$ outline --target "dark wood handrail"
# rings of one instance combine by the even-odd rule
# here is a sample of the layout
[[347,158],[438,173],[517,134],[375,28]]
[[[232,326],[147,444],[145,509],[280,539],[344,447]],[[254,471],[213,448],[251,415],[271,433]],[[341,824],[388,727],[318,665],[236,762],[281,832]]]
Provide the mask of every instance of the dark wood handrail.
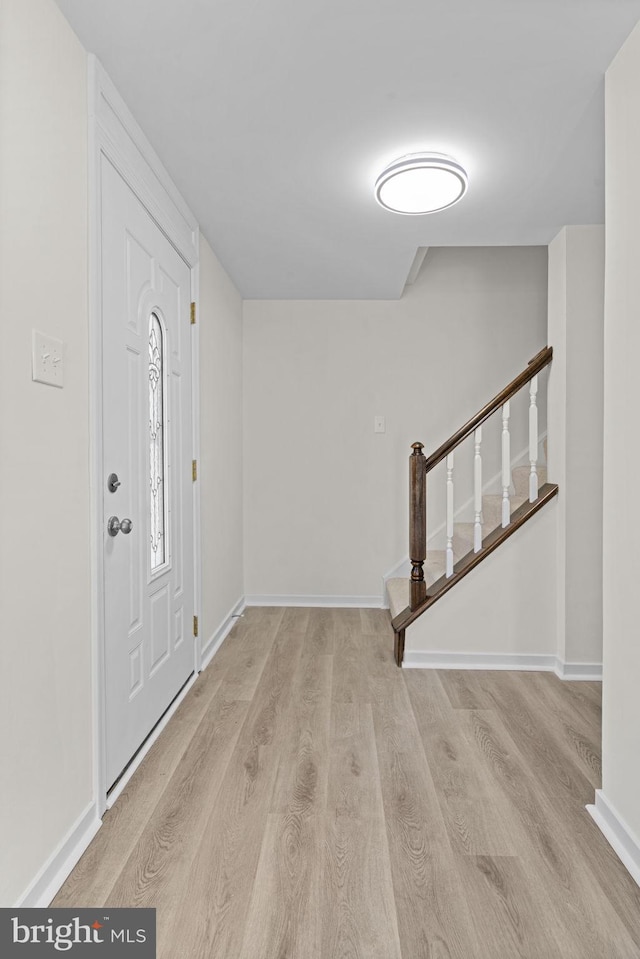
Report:
[[426,474],[448,455],[464,440],[489,418],[495,411],[501,407],[527,383],[551,362],[553,355],[553,347],[544,347],[529,363],[526,369],[517,376],[498,394],[433,453],[426,459],[425,468]]

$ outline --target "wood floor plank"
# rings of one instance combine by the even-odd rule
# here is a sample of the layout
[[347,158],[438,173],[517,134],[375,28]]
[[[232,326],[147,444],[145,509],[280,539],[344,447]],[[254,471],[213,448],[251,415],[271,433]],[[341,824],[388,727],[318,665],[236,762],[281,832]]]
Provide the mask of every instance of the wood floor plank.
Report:
[[438,673],[431,670],[421,671],[403,670],[403,677],[408,690],[416,723],[420,733],[428,765],[435,783],[440,806],[452,848],[459,853],[477,856],[516,856],[521,844],[521,831],[513,822],[512,811],[507,803],[491,789],[476,751],[469,743],[460,726],[460,710],[452,707],[443,689]]
[[[585,681],[568,683],[568,688],[565,694],[567,700],[573,703],[575,708],[593,718],[595,722],[600,722],[602,718],[602,682]],[[564,681],[556,676],[556,686],[564,686]]]
[[360,616],[360,626],[361,630],[364,635],[383,635],[388,641],[389,631],[389,616],[387,610],[362,608],[359,610]]
[[253,959],[257,956],[273,959],[285,956],[295,959],[320,959],[320,920],[319,901],[321,881],[320,868],[323,820],[325,811],[329,760],[328,746],[331,700],[332,657],[320,652],[326,644],[316,642],[318,634],[307,629],[297,669],[291,685],[286,732],[283,734],[270,808],[248,909],[240,959]]
[[252,700],[270,651],[283,618],[284,610],[276,609],[266,621],[252,617],[247,619],[241,646],[225,672],[223,683],[225,699],[232,701]]
[[[234,665],[242,650],[247,631],[247,623],[244,617],[238,620],[209,665],[200,675],[186,699],[182,703],[149,752],[113,807],[104,814],[102,827],[83,856],[54,899],[52,905],[62,908],[68,905],[79,907],[102,905],[141,835],[149,818],[152,814],[210,703],[230,667]],[[279,609],[277,613],[280,619],[283,613]]]
[[467,959],[472,956],[484,959],[485,954],[474,939],[469,915],[432,779],[426,763],[419,734],[414,722],[409,698],[405,689],[404,706],[399,711],[397,702],[380,701],[372,705],[378,759],[402,955],[418,959],[444,955],[449,959]]
[[312,613],[315,614],[316,610],[303,607],[295,607],[289,608],[285,607],[281,609],[282,616],[279,622],[280,631],[289,635],[297,635],[301,644],[306,633],[313,618]]
[[318,655],[313,647],[304,646],[302,651],[297,672],[292,685],[290,697],[288,734],[283,740],[270,807],[270,813],[308,813],[310,809],[319,813],[325,809],[329,759],[328,740],[329,736],[333,658],[324,654]]
[[[362,671],[361,684],[366,680],[368,687],[368,694],[362,698],[371,703],[384,698],[394,700],[397,694],[399,703],[404,702],[405,690],[403,676],[403,670],[398,670],[393,653],[393,646],[389,644],[388,621],[386,630],[381,630],[381,620],[377,620],[374,631],[364,634],[363,639],[367,666],[366,670]],[[373,625],[369,621],[368,629]]]
[[304,641],[305,649],[314,650],[317,654],[333,655],[335,651],[335,618],[331,609],[325,608],[314,609],[312,617],[310,616]]
[[212,804],[216,802],[221,782],[249,707],[246,701],[227,701],[221,687],[202,720],[173,776],[105,901],[107,907],[129,906],[157,908],[157,935],[162,941],[169,932],[172,912],[181,900],[188,875]]
[[68,906],[80,907],[102,905],[144,829],[182,757],[186,747],[221,684],[224,669],[203,672],[186,698],[154,744],[113,807],[104,814],[102,827],[52,902],[52,906],[62,908]]
[[468,734],[479,746],[495,779],[496,788],[503,790],[517,812],[529,841],[529,849],[522,855],[526,867],[536,878],[536,886],[548,889],[554,902],[562,905],[567,940],[581,945],[585,959],[605,956],[610,959],[637,959],[638,949],[585,863],[583,850],[572,842],[563,815],[569,810],[576,814],[575,804],[559,803],[557,795],[549,795],[530,770],[499,716],[493,711],[472,711],[467,714]]
[[532,694],[538,693],[540,703],[547,702],[554,713],[559,709],[571,716],[573,722],[585,728],[589,728],[599,744],[601,737],[601,683],[562,680],[552,672],[531,672],[529,688]]
[[440,670],[439,674],[444,689],[453,707],[467,710],[488,709],[493,708],[493,703],[487,695],[484,688],[483,682],[486,676],[491,675],[488,671],[480,670]]
[[581,946],[565,936],[557,915],[552,922],[548,921],[551,905],[544,889],[539,889],[530,879],[520,857],[472,856],[459,856],[456,861],[462,880],[464,894],[468,899],[477,942],[481,943],[493,959],[585,959]]
[[401,953],[374,733],[373,718],[370,704],[338,704],[333,705],[330,744],[330,770],[324,836],[324,880],[322,884],[321,941],[320,959],[401,959]]
[[309,817],[301,813],[268,814],[246,921],[244,937],[240,951],[233,954],[242,959],[254,959],[258,956],[268,959],[322,959],[320,948],[321,835],[322,813]]
[[330,816],[335,818],[346,817],[371,817],[383,814],[380,783],[371,706],[367,703],[333,703],[331,714],[330,743],[330,769],[328,783],[326,808]]
[[279,608],[247,609],[128,784],[90,846],[54,901],[56,906],[155,905],[158,910],[158,959],[633,959],[640,959],[640,891],[584,809],[598,781],[600,742],[600,686],[595,683],[565,683],[550,675],[476,671],[399,670],[393,662],[388,613],[380,610]]
[[593,802],[594,788],[576,754],[568,748],[561,736],[557,735],[556,724],[548,712],[539,709],[525,694],[529,674],[509,673],[497,680],[496,674],[486,677],[485,688],[518,748],[527,761],[528,767],[545,785],[551,795],[556,795],[560,800],[575,802],[582,810],[587,803]]
[[210,810],[209,818],[202,832],[200,844],[182,893],[182,899],[171,918],[171,927],[158,952],[158,959],[173,959],[177,954],[202,959],[223,959],[239,955],[243,939],[248,906],[264,836],[277,766],[288,721],[291,685],[301,653],[300,637],[306,629],[305,615],[296,616],[287,616],[289,629],[281,629],[276,638],[218,794],[218,801]]
[[572,708],[567,702],[566,697],[552,680],[558,679],[551,674],[537,673],[517,674],[516,680],[518,687],[517,693],[526,703],[538,722],[544,725],[544,734],[571,763],[588,782],[592,788],[588,792],[585,802],[593,802],[593,790],[601,788],[601,738],[600,729],[584,718],[583,714]]
[[332,698],[334,702],[365,702],[369,700],[369,689],[367,677],[362,668],[363,659],[366,655],[367,648],[361,630],[359,609],[332,610],[335,630],[334,672],[332,687]]
[[625,868],[590,816],[584,816],[583,811],[569,807],[563,810],[562,827],[566,835],[579,851],[579,860],[582,867],[586,869],[598,885],[598,889],[608,901],[636,948],[640,958],[640,889]]

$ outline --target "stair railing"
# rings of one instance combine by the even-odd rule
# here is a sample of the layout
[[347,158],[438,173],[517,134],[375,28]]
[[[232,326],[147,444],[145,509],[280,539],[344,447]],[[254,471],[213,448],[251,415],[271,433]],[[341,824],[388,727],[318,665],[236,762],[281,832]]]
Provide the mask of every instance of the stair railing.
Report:
[[545,347],[529,363],[525,369],[465,424],[453,434],[431,456],[425,457],[423,443],[413,443],[409,462],[410,488],[410,510],[409,549],[411,565],[411,607],[423,600],[426,594],[424,582],[424,564],[427,553],[427,474],[442,461],[446,459],[447,479],[447,496],[445,577],[453,576],[454,494],[454,450],[469,436],[474,435],[474,553],[482,550],[482,425],[498,409],[502,408],[502,430],[501,443],[502,528],[510,525],[510,501],[511,467],[509,422],[510,412],[510,399],[529,383],[529,501],[534,502],[538,497],[538,411],[537,406],[538,374],[551,363],[553,355],[552,347]]

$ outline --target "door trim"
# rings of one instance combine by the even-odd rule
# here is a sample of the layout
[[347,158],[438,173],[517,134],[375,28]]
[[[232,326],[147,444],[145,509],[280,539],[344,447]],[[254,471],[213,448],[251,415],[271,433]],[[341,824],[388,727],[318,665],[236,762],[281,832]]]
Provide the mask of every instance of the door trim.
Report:
[[[107,808],[106,775],[106,724],[104,682],[104,625],[103,486],[104,480],[102,414],[101,256],[100,173],[102,157],[107,157],[190,268],[192,301],[199,305],[199,228],[196,219],[179,193],[161,162],[97,58],[92,54],[88,58],[88,129],[89,333],[89,389],[91,520],[91,611],[93,750],[93,788],[99,818]],[[199,439],[200,408],[199,403],[199,325],[191,326],[192,398],[192,446],[194,459],[200,460]],[[201,541],[199,481],[192,485],[194,533],[194,610],[199,613],[201,592]],[[194,644],[194,672],[201,667],[201,640],[196,638]]]

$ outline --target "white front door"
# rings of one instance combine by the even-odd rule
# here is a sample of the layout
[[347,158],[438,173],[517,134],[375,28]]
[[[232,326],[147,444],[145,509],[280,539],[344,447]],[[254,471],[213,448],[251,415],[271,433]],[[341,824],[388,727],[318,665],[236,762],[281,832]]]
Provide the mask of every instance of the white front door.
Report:
[[190,269],[104,154],[101,159],[101,279],[103,382],[104,541],[106,766],[107,789],[114,783],[194,670],[193,606],[194,586],[193,551],[191,342],[190,323],[191,281]]

